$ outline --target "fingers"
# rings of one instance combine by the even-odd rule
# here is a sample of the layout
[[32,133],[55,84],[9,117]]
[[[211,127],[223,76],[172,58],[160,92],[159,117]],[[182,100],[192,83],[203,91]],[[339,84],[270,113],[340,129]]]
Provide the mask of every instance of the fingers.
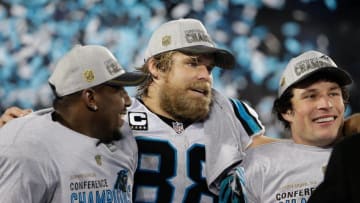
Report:
[[0,127],[1,127],[11,120],[15,118],[21,117],[26,115],[32,112],[32,110],[30,109],[21,109],[17,107],[11,107],[7,109],[6,110],[0,118]]

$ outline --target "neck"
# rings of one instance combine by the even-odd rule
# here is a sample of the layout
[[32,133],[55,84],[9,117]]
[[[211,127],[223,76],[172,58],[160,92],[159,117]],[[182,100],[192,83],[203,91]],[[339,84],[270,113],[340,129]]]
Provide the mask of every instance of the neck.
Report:
[[160,115],[166,118],[173,119],[171,120],[176,120],[175,118],[161,108],[160,102],[157,96],[151,96],[150,94],[147,96],[142,96],[141,99],[146,107],[152,112],[158,115]]
[[99,133],[96,133],[96,130],[92,129],[86,126],[93,126],[87,124],[92,122],[87,119],[91,116],[87,116],[83,118],[81,118],[77,115],[82,115],[82,113],[77,111],[74,109],[70,112],[64,113],[59,111],[55,111],[52,116],[53,120],[58,122],[64,126],[74,131],[87,136],[95,138],[98,138]]

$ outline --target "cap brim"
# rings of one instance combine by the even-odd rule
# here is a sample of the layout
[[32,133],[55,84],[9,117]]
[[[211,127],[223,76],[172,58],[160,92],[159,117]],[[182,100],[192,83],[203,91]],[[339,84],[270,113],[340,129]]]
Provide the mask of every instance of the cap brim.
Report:
[[215,60],[215,65],[221,68],[227,69],[231,69],[234,68],[235,64],[235,58],[232,53],[224,49],[222,49],[211,47],[200,45],[196,46],[186,47],[184,47],[176,50],[186,53],[197,54],[206,54],[211,53],[209,54],[214,54]]
[[345,71],[339,68],[331,67],[327,67],[323,68],[320,68],[316,70],[315,70],[309,74],[306,75],[300,79],[295,83],[298,83],[316,74],[321,74],[319,73],[326,75],[330,75],[337,80],[338,84],[341,86],[343,86],[351,84],[353,81],[350,75]]
[[147,76],[147,75],[141,72],[127,72],[107,82],[108,83],[114,85],[131,86],[135,86],[139,85],[143,82],[144,82]]

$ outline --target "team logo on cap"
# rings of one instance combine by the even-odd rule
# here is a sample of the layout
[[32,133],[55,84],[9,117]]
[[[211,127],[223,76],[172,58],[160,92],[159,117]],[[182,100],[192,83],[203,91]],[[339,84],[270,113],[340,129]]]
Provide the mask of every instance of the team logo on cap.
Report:
[[212,42],[210,38],[206,33],[201,30],[196,30],[196,29],[194,30],[186,30],[185,32],[185,36],[186,40],[188,43],[205,42],[212,43]]
[[91,70],[85,70],[83,74],[84,77],[87,82],[92,82],[93,81],[95,77],[93,71]]
[[120,70],[121,72],[121,69],[119,65],[115,60],[111,59],[108,60],[104,62],[107,69],[110,74],[113,75],[119,72]]
[[163,37],[162,38],[162,46],[166,47],[167,46],[171,44],[171,36],[167,35]]
[[314,69],[316,69],[326,67],[334,67],[334,66],[331,62],[328,57],[324,56],[323,56],[319,58],[313,58],[298,62],[295,66],[295,68],[294,70],[296,75],[299,76],[305,73]]

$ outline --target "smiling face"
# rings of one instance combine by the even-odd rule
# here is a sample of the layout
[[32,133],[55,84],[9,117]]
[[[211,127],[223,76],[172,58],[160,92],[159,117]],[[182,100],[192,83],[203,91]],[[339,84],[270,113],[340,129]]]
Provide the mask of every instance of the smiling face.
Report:
[[101,127],[102,135],[109,135],[112,137],[104,137],[104,140],[110,140],[119,138],[121,135],[119,129],[124,123],[124,117],[127,111],[126,108],[131,105],[131,100],[123,86],[116,86],[102,85],[96,89],[98,105],[99,110],[96,113],[97,123],[96,125]]
[[321,80],[306,87],[297,87],[293,88],[293,96],[291,100],[292,106],[292,110],[282,114],[283,118],[289,122],[293,139],[296,143],[309,145],[322,146],[326,146],[332,143],[339,136],[344,119],[345,106],[341,89],[339,85],[335,82],[323,81]]
[[192,56],[177,52],[172,57],[172,65],[171,70],[163,74],[163,81],[160,85],[159,98],[160,96],[160,105],[163,110],[179,121],[194,121],[205,118],[209,112],[211,100],[211,95],[212,77],[211,72],[214,66],[213,58],[209,55],[204,55]]

